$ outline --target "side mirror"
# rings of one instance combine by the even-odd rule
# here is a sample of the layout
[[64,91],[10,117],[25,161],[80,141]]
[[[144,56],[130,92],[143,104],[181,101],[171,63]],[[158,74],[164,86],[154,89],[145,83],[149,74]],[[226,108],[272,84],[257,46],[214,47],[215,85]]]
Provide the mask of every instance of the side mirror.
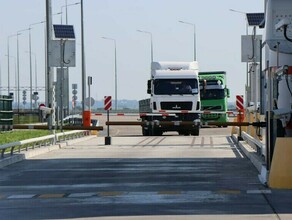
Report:
[[226,87],[227,98],[230,98],[230,90],[227,88]]
[[152,80],[148,80],[147,83],[147,94],[151,94],[152,90],[151,92],[151,84]]

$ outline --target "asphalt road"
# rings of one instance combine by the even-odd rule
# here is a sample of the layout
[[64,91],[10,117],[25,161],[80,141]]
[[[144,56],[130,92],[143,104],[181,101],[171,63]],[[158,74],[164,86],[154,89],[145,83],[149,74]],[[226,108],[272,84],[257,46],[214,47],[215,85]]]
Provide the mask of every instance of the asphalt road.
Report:
[[179,136],[173,133],[158,137],[141,137],[141,127],[116,127],[111,129],[112,135],[112,145],[104,146],[104,137],[93,136],[81,139],[63,148],[1,169],[0,184],[0,219],[112,219],[292,219],[292,192],[285,190],[271,190],[260,184],[257,177],[258,173],[251,163],[233,143],[230,137],[228,128],[203,128],[200,137],[186,136]]

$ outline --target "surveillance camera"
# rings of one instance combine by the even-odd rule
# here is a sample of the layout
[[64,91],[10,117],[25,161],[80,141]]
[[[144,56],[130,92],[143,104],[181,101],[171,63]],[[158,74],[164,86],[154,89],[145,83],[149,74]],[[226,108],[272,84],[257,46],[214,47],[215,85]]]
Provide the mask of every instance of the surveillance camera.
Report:
[[283,18],[285,19],[281,19],[275,26],[275,28],[278,32],[278,30],[282,30],[286,25],[286,27],[290,24],[291,24],[290,20],[287,18]]

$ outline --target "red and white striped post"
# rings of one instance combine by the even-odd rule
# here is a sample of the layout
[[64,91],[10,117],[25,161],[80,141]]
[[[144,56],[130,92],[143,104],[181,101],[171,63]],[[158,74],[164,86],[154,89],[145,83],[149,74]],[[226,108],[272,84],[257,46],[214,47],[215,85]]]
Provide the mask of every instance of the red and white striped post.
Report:
[[238,122],[242,122],[244,117],[243,118],[244,108],[244,102],[243,95],[236,95],[236,108],[239,114],[238,114],[237,118]]
[[[237,118],[237,122],[243,122],[244,116],[244,100],[243,102],[244,98],[243,95],[236,95],[236,108],[238,112]],[[243,138],[241,136],[241,126],[239,126],[239,130],[238,141],[243,140]]]
[[[113,109],[112,108],[112,97],[110,96],[105,96],[104,99],[104,110],[108,111],[107,112],[107,122],[109,122],[109,110]],[[111,145],[111,137],[109,135],[109,124],[107,127],[107,136],[105,138],[105,145]]]

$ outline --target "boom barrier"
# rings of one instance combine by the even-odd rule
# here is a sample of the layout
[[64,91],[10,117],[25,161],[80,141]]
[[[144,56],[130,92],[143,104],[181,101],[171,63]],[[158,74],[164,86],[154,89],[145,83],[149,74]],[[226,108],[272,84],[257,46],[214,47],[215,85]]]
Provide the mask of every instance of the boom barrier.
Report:
[[207,126],[211,125],[220,126],[248,126],[263,127],[267,126],[265,122],[208,122],[200,123],[202,122],[182,121],[160,121],[156,120],[154,121],[108,121],[105,123],[106,125],[119,126],[133,126],[152,125],[157,126],[161,125],[170,126],[187,126],[196,125]]
[[[0,125],[0,131],[5,131],[15,129],[39,129],[56,130],[61,130],[61,126],[56,126],[38,125]],[[66,126],[62,126],[62,129],[65,130],[103,130],[103,126],[72,126],[68,125]]]

